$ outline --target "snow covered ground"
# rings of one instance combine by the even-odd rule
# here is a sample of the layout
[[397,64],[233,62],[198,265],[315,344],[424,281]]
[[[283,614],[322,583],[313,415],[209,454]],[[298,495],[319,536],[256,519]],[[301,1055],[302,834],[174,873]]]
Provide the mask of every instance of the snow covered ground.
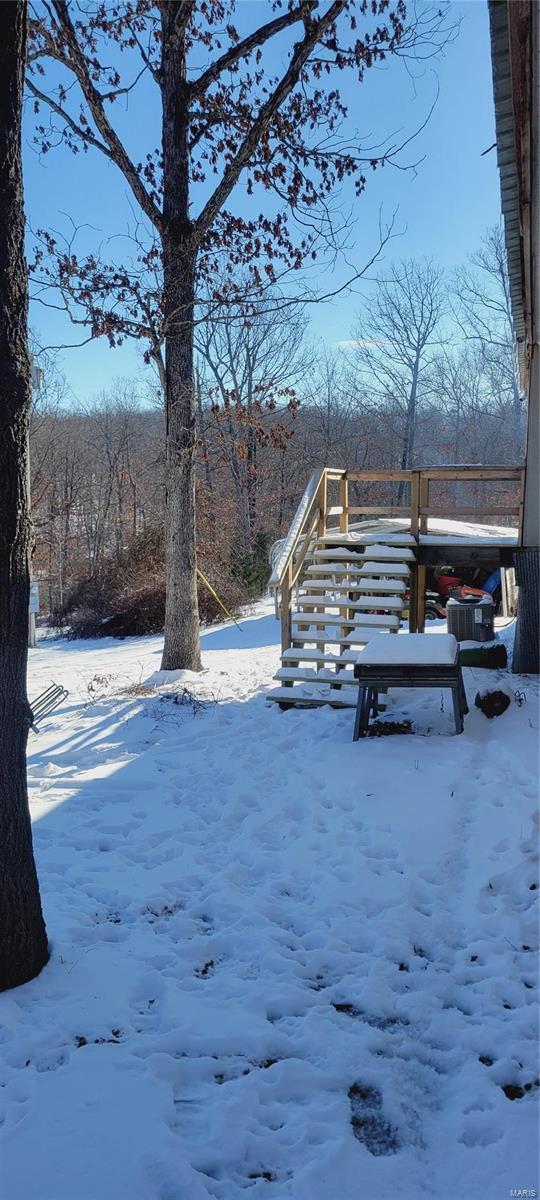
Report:
[[[352,711],[280,710],[264,703],[278,659],[278,623],[263,604],[242,625],[217,627],[204,633],[204,675],[160,676],[160,638],[94,642],[43,641],[30,657],[30,697],[54,680],[69,688],[69,699],[29,742],[29,778],[36,851],[53,956],[39,979],[0,998],[0,1194],[7,1200],[312,1200],[360,1200],[373,1197],[506,1200],[512,1189],[536,1189],[536,922],[537,686],[531,678],[505,677],[525,700],[490,722],[472,706],[462,736],[454,737],[450,693],[395,691],[387,715],[412,718],[416,734],[352,742]],[[465,671],[468,698],[500,672]],[[196,711],[179,700],[186,685],[205,704]]]

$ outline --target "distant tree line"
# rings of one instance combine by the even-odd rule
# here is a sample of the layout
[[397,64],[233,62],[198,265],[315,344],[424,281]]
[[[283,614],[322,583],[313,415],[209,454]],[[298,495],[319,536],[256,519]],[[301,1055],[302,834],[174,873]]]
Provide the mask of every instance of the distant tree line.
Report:
[[[200,322],[196,336],[196,493],[199,565],[228,606],[237,606],[261,593],[266,582],[269,545],[286,530],[310,471],[325,464],[363,468],[399,468],[444,462],[519,463],[523,459],[525,415],[515,382],[511,327],[500,229],[489,230],[480,252],[449,281],[431,261],[395,263],[383,273],[354,321],[352,335],[343,346],[328,350],[313,343],[305,310],[300,303],[250,311],[249,321],[239,308]],[[32,503],[38,542],[33,570],[42,581],[43,606],[57,616],[79,613],[81,628],[94,628],[101,617],[125,611],[127,626],[141,631],[160,628],[163,622],[164,419],[160,388],[142,398],[137,382],[120,381],[88,407],[66,407],[59,372],[45,368],[43,387],[35,400],[31,429]],[[405,488],[356,488],[364,502],[407,503]],[[215,619],[220,610],[199,581],[199,603],[203,620]]]

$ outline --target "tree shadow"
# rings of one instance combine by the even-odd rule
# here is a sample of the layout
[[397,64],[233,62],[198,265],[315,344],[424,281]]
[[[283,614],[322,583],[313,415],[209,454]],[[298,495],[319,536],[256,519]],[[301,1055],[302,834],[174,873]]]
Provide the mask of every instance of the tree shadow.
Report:
[[[210,650],[236,650],[261,648],[278,644],[280,639],[279,624],[273,612],[246,614],[238,618],[238,622],[220,623],[213,626],[202,626],[201,631],[201,648],[203,654]],[[117,652],[120,645],[127,649],[140,649],[141,653],[162,654],[162,635],[143,636],[119,638],[110,637],[83,639],[72,639],[68,637],[46,637],[39,639],[37,649],[30,651],[31,662],[38,664],[40,651],[99,652],[106,656],[109,651]],[[154,644],[159,637],[159,646]]]
[[267,614],[244,617],[239,620],[240,628],[234,624],[222,625],[218,628],[211,628],[201,630],[201,646],[203,655],[208,650],[236,650],[262,648],[280,644],[280,626],[273,613]]

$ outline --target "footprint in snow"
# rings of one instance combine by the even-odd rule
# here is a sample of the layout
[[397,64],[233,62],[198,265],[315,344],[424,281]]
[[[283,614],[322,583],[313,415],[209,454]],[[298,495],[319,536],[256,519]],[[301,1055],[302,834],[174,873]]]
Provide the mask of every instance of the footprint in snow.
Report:
[[383,1156],[398,1153],[400,1146],[397,1131],[384,1116],[382,1110],[382,1095],[376,1087],[358,1082],[355,1082],[349,1089],[348,1094],[351,1111],[351,1124],[354,1136],[361,1142],[373,1156]]

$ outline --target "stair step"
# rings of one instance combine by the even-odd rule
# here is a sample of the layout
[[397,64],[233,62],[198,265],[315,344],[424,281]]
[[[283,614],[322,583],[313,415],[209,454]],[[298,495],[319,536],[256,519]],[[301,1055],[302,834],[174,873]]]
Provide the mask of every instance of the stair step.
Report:
[[310,565],[307,569],[306,575],[322,577],[326,576],[347,577],[358,579],[371,576],[380,576],[392,578],[399,577],[407,578],[411,572],[407,564],[399,562],[384,563],[371,561],[365,561],[361,566],[355,565],[347,565],[335,562],[321,562]]
[[379,544],[368,546],[365,550],[353,549],[322,547],[318,543],[313,555],[315,560],[330,561],[362,562],[368,560],[372,560],[392,562],[398,561],[405,562],[414,561],[413,551],[407,547],[396,547]]
[[281,657],[283,664],[287,666],[298,666],[299,662],[315,662],[313,664],[340,667],[344,666],[353,667],[358,658],[358,650],[348,650],[343,654],[325,654],[323,650],[319,650],[296,648],[291,647],[284,651]]
[[345,534],[336,529],[320,536],[317,541],[329,545],[371,545],[383,542],[388,545],[401,547],[415,545],[415,538],[409,533],[401,533],[387,534],[380,531],[371,533],[360,530],[352,530]]
[[[331,591],[334,593],[338,592],[346,595],[352,592],[360,593],[365,592],[378,592],[403,594],[405,591],[405,582],[395,579],[388,579],[384,580],[366,577],[361,580],[353,581],[351,580],[347,583],[340,583],[332,586]],[[301,585],[302,589],[306,591],[315,591],[319,585],[319,581],[310,579],[305,581]],[[324,586],[328,587],[327,582]]]
[[380,576],[399,576],[408,577],[410,574],[410,569],[406,562],[395,562],[387,563],[369,560],[364,562],[361,570],[361,574]]
[[[356,630],[344,636],[341,640],[341,644],[344,649],[359,645],[366,645],[367,641],[359,642],[356,635]],[[394,628],[389,630],[381,630],[381,632],[387,632],[390,634],[396,635],[398,631]],[[375,631],[374,630],[370,636],[374,636]]]
[[[319,706],[326,703],[333,707],[346,708],[355,708],[357,703],[356,692],[348,689],[340,691],[336,689],[332,691],[328,688],[328,692],[322,693],[311,685],[294,685],[289,687],[285,686],[274,689],[266,695],[266,700],[271,702],[286,703],[296,706]],[[311,695],[306,693],[308,688],[313,688]]]
[[292,624],[305,626],[314,625],[335,625],[351,627],[358,626],[368,627],[373,626],[391,628],[398,628],[400,624],[398,615],[367,613],[359,614],[358,619],[354,617],[347,617],[337,614],[322,612],[318,614],[300,611],[292,612]]
[[379,626],[370,628],[362,627],[357,627],[348,634],[340,636],[334,636],[327,631],[313,631],[305,633],[294,633],[292,650],[304,649],[306,646],[310,648],[314,646],[325,649],[334,647],[338,650],[349,651],[356,648],[360,652],[361,648],[370,642],[374,635],[384,632],[395,635],[398,633],[397,629],[385,629]]
[[326,669],[317,672],[307,667],[282,667],[276,673],[274,679],[281,681],[302,681],[335,686],[358,686],[352,670],[342,670],[336,673]]
[[381,595],[372,593],[354,600],[348,599],[346,604],[334,597],[329,593],[300,596],[298,602],[299,608],[303,611],[340,607],[341,606],[353,611],[370,610],[392,610],[401,612],[403,608],[403,598],[395,595]]
[[[290,664],[302,662],[312,662],[318,664],[325,664],[338,666],[347,665],[354,665],[358,658],[358,652],[351,650],[342,654],[326,654],[322,651],[318,649],[310,649],[295,647],[291,647],[282,653],[282,662],[285,664]],[[373,631],[369,631],[369,636],[373,637]]]

